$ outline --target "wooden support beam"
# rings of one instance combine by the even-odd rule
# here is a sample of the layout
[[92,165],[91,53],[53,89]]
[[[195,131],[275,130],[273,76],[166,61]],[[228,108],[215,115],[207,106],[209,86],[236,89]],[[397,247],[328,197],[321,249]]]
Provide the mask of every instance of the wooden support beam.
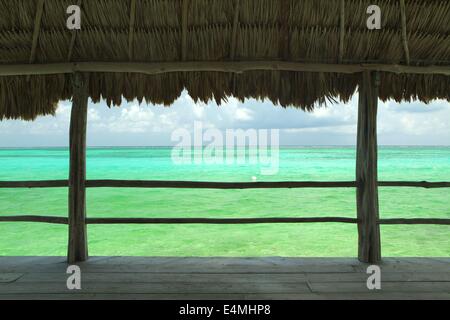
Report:
[[235,59],[237,44],[237,38],[239,26],[240,3],[240,0],[235,0],[235,7],[233,25],[232,29],[231,42],[230,55],[230,59],[233,60]]
[[71,114],[70,133],[70,162],[69,185],[69,234],[68,257],[68,262],[73,263],[87,260],[88,256],[86,221],[86,194],[85,190],[86,172],[86,131],[87,127],[88,91],[88,76],[79,73],[75,73],[73,79],[73,101]]
[[406,11],[405,0],[400,0],[401,21],[402,29],[402,39],[405,55],[406,62],[409,66],[410,62],[410,57],[408,41],[407,35],[406,18]]
[[389,64],[339,64],[317,63],[309,63],[282,61],[237,61],[219,62],[207,61],[189,62],[162,62],[146,63],[128,62],[124,63],[118,62],[89,62],[67,63],[37,64],[0,64],[0,76],[42,75],[61,74],[65,74],[77,72],[134,73],[152,75],[156,75],[177,72],[213,72],[236,73],[238,74],[250,71],[278,71],[309,72],[330,73],[351,74],[360,73],[366,71],[375,71],[399,74],[433,74],[450,76],[450,65],[418,66],[412,66]]
[[339,48],[339,54],[338,63],[342,63],[344,57],[344,53],[345,33],[345,0],[340,0],[340,29]]
[[133,59],[133,50],[134,34],[135,26],[134,28],[136,16],[136,0],[129,0],[131,1],[130,6],[130,16],[129,33],[128,46],[128,50],[129,60],[132,61]]
[[187,58],[187,44],[188,24],[188,8],[189,0],[182,0],[182,17],[181,26],[182,30],[181,39],[181,53],[182,55],[181,60],[186,62]]
[[[76,39],[78,31],[76,30],[72,30],[72,34],[71,41],[69,45],[69,49],[67,57],[67,61],[70,62],[72,59],[73,51],[76,41]],[[78,5],[81,9],[82,4],[82,0],[78,0],[77,6]]]
[[357,152],[356,167],[357,195],[357,213],[359,222],[358,227],[359,240],[358,247],[358,257],[361,262],[370,263],[378,263],[381,259],[380,227],[378,223],[379,217],[378,192],[377,163],[377,118],[378,96],[378,81],[376,73],[364,72],[359,87],[358,125],[357,134]]

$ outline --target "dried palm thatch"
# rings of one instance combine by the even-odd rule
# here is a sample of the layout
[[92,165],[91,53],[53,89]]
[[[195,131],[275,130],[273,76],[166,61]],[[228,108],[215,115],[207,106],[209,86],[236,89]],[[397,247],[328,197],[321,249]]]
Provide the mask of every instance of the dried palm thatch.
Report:
[[[398,64],[416,66],[450,66],[450,0],[406,0],[405,10],[401,10],[401,0],[377,0],[382,12],[382,30],[370,30],[366,27],[368,0],[81,0],[0,0],[0,65],[75,62],[131,62],[220,61],[281,61],[354,64],[367,63]],[[90,73],[90,95],[94,102],[105,99],[109,105],[120,105],[123,99],[170,105],[186,89],[195,100],[207,101],[214,98],[218,103],[232,95],[242,100],[249,97],[267,98],[284,106],[292,105],[311,111],[315,104],[333,100],[348,101],[355,92],[360,78],[359,74],[279,71],[247,71],[241,74],[221,72],[177,72],[155,75],[145,75],[137,73]],[[32,119],[40,115],[53,114],[59,100],[71,98],[70,74],[0,77],[0,119]],[[425,102],[438,98],[450,100],[450,77],[445,75],[401,74],[382,72],[380,76],[380,99],[411,100],[418,99]],[[66,29],[66,8],[78,2],[82,9],[82,29],[76,32]],[[402,16],[407,20],[402,26]]]

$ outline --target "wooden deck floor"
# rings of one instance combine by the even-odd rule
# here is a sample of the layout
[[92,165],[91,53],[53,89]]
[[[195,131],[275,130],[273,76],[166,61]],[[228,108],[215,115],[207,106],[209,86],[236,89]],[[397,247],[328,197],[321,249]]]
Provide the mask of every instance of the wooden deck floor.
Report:
[[390,259],[386,258],[380,266],[382,271],[382,289],[378,291],[369,291],[366,286],[367,276],[366,271],[367,265],[359,263],[356,259],[324,258],[173,258],[99,257],[91,258],[88,262],[80,264],[82,275],[82,291],[69,291],[66,286],[67,275],[65,257],[0,257],[0,299],[442,299],[450,299],[450,258],[419,259],[415,258]]

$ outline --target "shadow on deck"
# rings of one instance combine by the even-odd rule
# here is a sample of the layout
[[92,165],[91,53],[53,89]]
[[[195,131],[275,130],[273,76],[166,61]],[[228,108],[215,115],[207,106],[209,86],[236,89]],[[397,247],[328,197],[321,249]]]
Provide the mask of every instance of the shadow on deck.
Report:
[[381,265],[381,290],[372,291],[368,290],[366,283],[368,277],[366,273],[367,265],[350,258],[192,258],[160,257],[156,258],[138,257],[93,257],[87,262],[79,264],[81,270],[82,290],[71,291],[66,288],[67,275],[67,265],[64,257],[0,257],[0,299],[240,299],[434,299],[450,299],[450,258],[385,258]]

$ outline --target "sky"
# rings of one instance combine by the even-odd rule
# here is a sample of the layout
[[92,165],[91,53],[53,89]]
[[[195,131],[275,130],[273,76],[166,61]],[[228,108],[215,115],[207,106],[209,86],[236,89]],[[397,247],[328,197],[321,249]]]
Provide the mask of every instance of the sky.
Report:
[[[280,145],[290,146],[356,145],[357,111],[357,93],[348,104],[340,103],[317,107],[314,112],[306,112],[293,108],[283,108],[273,104],[269,101],[247,100],[243,103],[234,98],[230,98],[219,106],[215,102],[205,103],[195,103],[187,93],[183,92],[181,96],[170,108],[158,105],[144,104],[140,105],[136,102],[124,103],[119,107],[108,108],[104,102],[97,104],[89,103],[88,116],[88,146],[172,146],[178,143],[171,138],[175,130],[182,128],[192,132],[195,123],[201,123],[204,129],[215,128],[224,132],[228,129],[279,129]],[[450,145],[450,103],[437,100],[427,105],[420,102],[398,104],[392,101],[379,103],[378,124],[378,140],[380,145]],[[69,125],[71,105],[70,101],[61,101],[55,116],[40,117],[33,122],[5,120],[0,122],[0,147],[49,147],[68,146]]]

